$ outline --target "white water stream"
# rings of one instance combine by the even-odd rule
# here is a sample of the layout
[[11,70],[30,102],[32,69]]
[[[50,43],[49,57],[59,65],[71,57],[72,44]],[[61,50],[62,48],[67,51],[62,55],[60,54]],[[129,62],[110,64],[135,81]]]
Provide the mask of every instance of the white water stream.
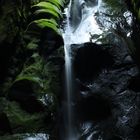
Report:
[[[72,108],[72,100],[74,92],[73,85],[73,78],[71,54],[71,44],[77,44],[87,42],[91,41],[90,40],[91,35],[89,34],[101,34],[102,32],[102,31],[98,25],[95,18],[96,14],[99,10],[99,8],[101,4],[101,0],[98,0],[97,4],[92,6],[92,7],[87,6],[85,1],[81,0],[78,1],[79,5],[72,5],[75,3],[71,0],[70,1],[68,6],[65,10],[67,23],[66,24],[65,31],[63,35],[64,41],[65,60],[65,84],[66,90],[65,88],[66,100],[66,121],[65,123],[66,135],[64,139],[65,140],[78,140],[78,135],[76,131],[76,129],[74,125],[74,112]],[[70,20],[72,15],[70,14],[72,9],[73,11],[74,9],[75,8],[82,11],[79,12],[82,14],[79,23],[78,27],[74,28],[70,23],[71,23]],[[76,13],[78,17],[78,15],[76,12],[75,15]]]

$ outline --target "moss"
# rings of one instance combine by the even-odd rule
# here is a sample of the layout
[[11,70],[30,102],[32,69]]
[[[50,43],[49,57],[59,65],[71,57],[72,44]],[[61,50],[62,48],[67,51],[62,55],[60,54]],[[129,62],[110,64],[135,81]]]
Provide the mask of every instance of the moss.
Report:
[[42,129],[45,129],[45,127],[43,123],[44,117],[44,113],[40,114],[42,113],[36,114],[30,114],[22,110],[19,105],[15,102],[8,102],[8,104],[5,112],[6,112],[11,124],[12,130],[15,132],[13,133],[24,132],[22,133],[27,132],[36,132]]
[[[58,21],[62,16],[62,10],[61,6],[65,2],[61,0],[55,0],[55,3],[49,0],[47,1],[47,5],[40,5],[40,0],[19,1],[19,0],[12,2],[8,0],[0,2],[0,11],[2,9],[2,15],[0,21],[2,23],[0,26],[0,36],[1,34],[0,44],[2,41],[3,47],[6,50],[4,54],[5,57],[1,59],[2,61],[8,58],[8,61],[4,61],[9,63],[6,68],[7,73],[5,75],[3,80],[4,84],[0,88],[1,92],[1,96],[4,96],[4,101],[2,98],[0,105],[1,110],[7,114],[13,133],[30,133],[47,132],[49,133],[53,131],[56,124],[55,122],[56,118],[58,102],[58,97],[61,91],[60,78],[61,70],[63,63],[61,63],[63,56],[63,49],[61,48],[62,51],[56,51],[63,43],[61,34],[59,30],[59,25]],[[47,61],[44,56],[40,55],[40,45],[39,43],[45,41],[49,42],[54,41],[55,46],[58,46],[47,54]],[[31,110],[34,104],[34,101],[40,105],[44,104],[43,105],[43,111],[37,112],[28,113],[28,111],[23,109],[21,105],[24,102],[24,105]],[[47,13],[49,9],[50,15],[55,15],[50,18],[46,17],[43,20],[41,14]],[[34,8],[39,10],[34,10],[34,20],[31,19],[31,7],[35,4]],[[30,28],[35,34],[36,32],[37,36],[30,34],[25,30]],[[14,135],[13,139],[22,139],[20,135]],[[12,137],[8,138],[8,137],[0,137],[0,139],[12,139]],[[46,45],[44,42],[43,46],[47,47],[47,51],[49,51],[48,44]],[[5,48],[7,42],[9,47],[11,47],[10,51],[6,46]],[[11,94],[13,101],[9,98],[8,94]],[[8,8],[2,7],[2,2]],[[12,51],[12,54],[6,53]],[[3,55],[3,50],[1,52]],[[2,69],[3,66],[0,65]]]
[[[14,81],[11,85],[11,87],[17,85],[18,83],[22,83],[22,80],[24,85],[24,81],[28,81],[28,84],[32,84],[31,85],[35,93],[40,93],[40,94],[44,92],[43,87],[44,89],[44,83],[46,83],[46,79],[44,73],[41,71],[43,71],[44,63],[45,63],[43,59],[36,53],[34,53],[24,64],[23,68],[19,75],[18,75]],[[22,84],[21,85],[22,87]]]
[[36,51],[38,47],[37,43],[33,40],[31,42],[30,41],[26,47],[27,49],[32,51]]
[[8,100],[4,98],[0,98],[2,108],[1,106],[1,108],[4,113],[6,113],[10,123],[10,125],[12,129],[12,133],[28,133],[26,132],[32,133],[43,132],[47,132],[50,126],[52,126],[52,122],[53,122],[50,118],[50,122],[45,125],[44,124],[46,120],[49,116],[50,115],[48,111],[47,111],[40,113],[33,113],[31,114],[21,109],[21,108],[18,103],[17,103],[13,101],[8,101]]
[[60,8],[60,9],[64,7],[64,1],[62,0],[52,0],[54,1],[50,0],[46,0],[49,2],[53,4],[59,8]]

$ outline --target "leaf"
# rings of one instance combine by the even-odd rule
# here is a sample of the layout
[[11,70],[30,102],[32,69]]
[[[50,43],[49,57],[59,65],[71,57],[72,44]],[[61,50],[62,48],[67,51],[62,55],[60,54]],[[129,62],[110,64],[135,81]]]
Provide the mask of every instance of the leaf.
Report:
[[47,17],[46,18],[49,16],[52,18],[56,19],[56,20],[60,19],[60,16],[62,19],[62,15],[61,15],[56,12],[52,10],[46,9],[38,9],[40,10],[36,10],[33,15],[36,17],[39,17],[41,20],[42,16],[43,18]]
[[46,1],[51,3],[55,5],[56,6],[61,10],[62,7],[64,7],[64,1],[60,0],[46,0]]
[[57,7],[51,3],[49,2],[41,2],[37,4],[32,6],[32,9],[38,10],[39,9],[47,9],[55,12],[61,15],[61,12],[58,7]]
[[60,32],[58,28],[58,25],[55,20],[51,19],[38,19],[40,20],[36,20],[30,23],[27,28],[27,32],[32,33],[38,34],[39,33],[43,30],[41,29],[47,28],[45,27],[53,29],[57,34],[60,34]]

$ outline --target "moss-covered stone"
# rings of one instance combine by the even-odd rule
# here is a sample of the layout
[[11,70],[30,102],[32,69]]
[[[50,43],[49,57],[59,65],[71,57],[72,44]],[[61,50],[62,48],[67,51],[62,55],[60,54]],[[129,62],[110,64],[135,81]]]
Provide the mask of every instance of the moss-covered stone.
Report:
[[[53,122],[54,121],[52,115],[51,117],[51,112],[47,111],[46,112],[34,113],[29,113],[23,110],[22,109],[19,105],[19,104],[13,101],[9,101],[3,98],[0,98],[1,104],[3,104],[3,113],[0,114],[0,118],[1,124],[5,124],[4,125],[0,127],[0,136],[1,135],[11,134],[20,133],[27,133],[27,132],[31,133],[44,132],[48,132],[48,134],[51,130]],[[3,126],[3,129],[1,129],[2,128]],[[45,124],[47,125],[44,125]]]
[[[35,8],[42,7],[38,5],[41,0],[30,0],[27,2],[18,0],[14,1],[6,0],[4,1],[0,1],[0,10],[2,14],[0,20],[0,35],[2,36],[0,39],[0,68],[1,66],[0,74],[0,78],[2,78],[0,88],[0,111],[1,109],[0,119],[1,123],[5,118],[5,123],[4,131],[2,131],[0,126],[0,135],[4,135],[6,136],[0,137],[0,139],[16,139],[23,139],[31,136],[25,133],[31,133],[32,137],[38,137],[37,133],[46,133],[55,135],[56,128],[57,112],[58,102],[61,91],[61,71],[64,63],[63,56],[63,40],[59,28],[60,19],[62,18],[62,13],[64,1],[60,0],[51,1],[45,0],[51,7],[47,7],[36,10],[32,13],[31,7],[36,4]],[[51,19],[46,16],[43,19],[42,16],[45,12],[46,15],[46,9],[52,8],[53,7],[50,13]],[[36,34],[32,34],[26,31],[30,28],[31,33],[32,31]],[[12,133],[17,135],[9,136],[8,135]],[[19,133],[23,133],[27,136],[17,134]],[[47,139],[49,135],[45,135]]]

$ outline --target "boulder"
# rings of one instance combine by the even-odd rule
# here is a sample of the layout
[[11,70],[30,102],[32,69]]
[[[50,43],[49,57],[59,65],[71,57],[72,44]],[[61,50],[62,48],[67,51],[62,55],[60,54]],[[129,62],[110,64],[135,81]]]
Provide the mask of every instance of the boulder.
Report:
[[53,29],[49,28],[46,27],[43,31],[41,37],[39,45],[39,51],[40,55],[45,56],[43,57],[47,57],[51,54],[56,50],[65,44],[64,43],[64,42],[61,34],[57,32],[56,33]]
[[22,78],[22,79],[15,81],[15,82],[11,87],[8,94],[8,99],[16,101],[20,104],[23,109],[31,113],[37,112],[44,111],[45,108],[44,107],[42,103],[37,99],[37,95],[35,93],[35,89],[36,91],[38,87],[39,89],[39,86],[37,82],[32,78],[33,79],[26,78]]
[[128,82],[128,87],[131,91],[132,90],[136,92],[140,92],[140,75],[138,75],[136,76],[131,78]]
[[8,133],[11,134],[12,134],[12,131],[9,120],[6,114],[7,113],[1,112],[0,113],[0,135],[4,135]]
[[114,62],[113,57],[108,51],[107,49],[103,49],[102,46],[98,45],[94,43],[83,43],[85,44],[72,45],[72,47],[79,48],[75,51],[74,62],[74,69],[76,77],[80,79],[82,81],[92,81],[94,77],[95,77],[99,74],[98,73],[105,69],[107,69],[111,66],[112,66]]
[[95,94],[93,95],[81,98],[80,102],[79,100],[76,106],[76,112],[78,112],[77,114],[78,118],[82,121],[99,121],[104,120],[111,116],[111,105],[109,101],[105,98],[99,95]]

